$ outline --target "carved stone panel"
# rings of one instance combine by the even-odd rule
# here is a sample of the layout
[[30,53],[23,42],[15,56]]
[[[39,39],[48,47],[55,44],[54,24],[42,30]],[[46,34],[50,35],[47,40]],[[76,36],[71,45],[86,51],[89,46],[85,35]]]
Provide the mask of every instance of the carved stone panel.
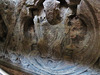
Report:
[[96,71],[94,68],[97,64],[97,62],[99,66],[100,61],[99,63],[100,50],[99,52],[100,44],[100,36],[99,32],[100,32],[99,26],[100,22],[100,9],[99,4],[100,6],[100,1],[98,0],[92,1],[94,0],[1,0],[0,3],[0,61],[6,62],[18,67],[20,69],[26,72],[28,71],[31,73],[29,74],[50,75],[90,75],[94,74],[98,75],[100,74],[99,67]]

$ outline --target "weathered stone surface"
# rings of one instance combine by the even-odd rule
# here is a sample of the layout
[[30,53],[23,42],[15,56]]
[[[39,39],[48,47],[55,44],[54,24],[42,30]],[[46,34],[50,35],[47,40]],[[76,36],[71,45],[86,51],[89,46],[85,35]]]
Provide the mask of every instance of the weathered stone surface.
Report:
[[[2,65],[0,65],[0,69],[1,68],[7,72],[8,74],[13,75],[31,75],[31,74],[19,71],[15,69],[15,70],[8,67],[6,67]],[[1,74],[1,73],[0,72],[0,74]]]
[[66,1],[68,5],[78,5],[79,4],[81,0],[64,0]]
[[10,63],[15,66],[17,66],[26,70],[32,72],[33,75],[36,73],[36,74],[45,75],[66,75],[64,74],[73,75],[99,75],[100,73],[100,57],[100,50],[99,52],[100,46],[100,26],[100,5],[100,1],[98,0],[76,0],[26,0],[0,0],[0,60],[5,62]]

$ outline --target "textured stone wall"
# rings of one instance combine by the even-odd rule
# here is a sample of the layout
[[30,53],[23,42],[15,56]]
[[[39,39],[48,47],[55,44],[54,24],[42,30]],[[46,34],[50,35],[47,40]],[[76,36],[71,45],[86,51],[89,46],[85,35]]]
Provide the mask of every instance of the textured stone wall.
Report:
[[100,1],[98,0],[47,0],[0,0],[0,61],[4,61],[5,62],[10,63],[14,66],[20,67],[17,69],[19,69],[23,70],[27,72],[28,71],[32,74],[49,75],[53,75],[51,74],[58,75],[66,75],[64,74],[73,75],[90,75],[94,74],[99,75],[100,73],[99,68],[99,64],[100,50],[99,52],[100,46],[100,28],[99,30],[100,22]]

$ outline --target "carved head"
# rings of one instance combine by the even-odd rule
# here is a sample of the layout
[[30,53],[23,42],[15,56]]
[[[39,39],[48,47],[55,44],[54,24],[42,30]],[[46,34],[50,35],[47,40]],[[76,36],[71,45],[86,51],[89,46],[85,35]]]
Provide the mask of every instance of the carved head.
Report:
[[45,0],[43,4],[45,13],[46,15],[47,20],[51,25],[55,25],[61,22],[60,11],[59,6],[60,8],[60,2],[56,0]]

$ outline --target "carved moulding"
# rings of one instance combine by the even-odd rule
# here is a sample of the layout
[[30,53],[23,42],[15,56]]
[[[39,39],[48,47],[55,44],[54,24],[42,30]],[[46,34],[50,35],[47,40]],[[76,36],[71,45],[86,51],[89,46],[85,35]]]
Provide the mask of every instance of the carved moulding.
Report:
[[[0,9],[1,19],[0,25],[2,29],[3,32],[0,33],[0,37],[2,38],[0,41],[1,42],[0,46],[1,52],[1,61],[8,61],[8,63],[12,63],[14,65],[31,72],[42,75],[53,75],[51,74],[58,75],[62,75],[66,74],[70,75],[87,74],[87,73],[92,74],[90,68],[96,62],[99,57],[99,30],[99,26],[95,12],[91,4],[89,2],[91,1],[85,0],[81,1],[77,8],[78,9],[73,9],[77,11],[77,14],[73,14],[73,10],[71,6],[67,4],[67,0],[63,1],[58,0],[40,0],[34,0],[20,1],[16,1],[12,2],[12,0],[10,1],[1,1],[2,3],[0,6],[5,6]],[[74,15],[74,17],[70,18],[68,18],[72,15]],[[9,15],[10,17],[12,19],[9,19]],[[76,6],[77,4],[78,3],[74,4]],[[61,3],[65,3],[64,5]]]

